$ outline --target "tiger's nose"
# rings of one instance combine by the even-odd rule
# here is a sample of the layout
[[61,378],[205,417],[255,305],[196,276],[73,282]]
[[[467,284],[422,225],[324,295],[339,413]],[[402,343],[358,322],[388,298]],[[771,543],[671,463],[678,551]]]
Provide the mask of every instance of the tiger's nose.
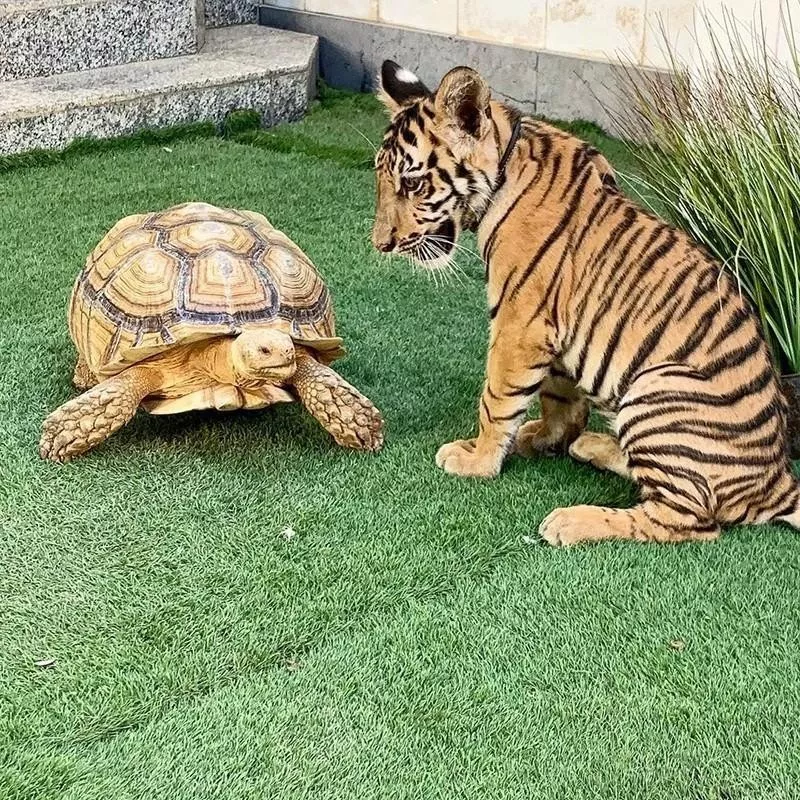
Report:
[[373,243],[376,249],[384,253],[391,252],[395,247],[397,242],[396,235],[396,228],[392,228],[391,230],[375,230],[373,234]]

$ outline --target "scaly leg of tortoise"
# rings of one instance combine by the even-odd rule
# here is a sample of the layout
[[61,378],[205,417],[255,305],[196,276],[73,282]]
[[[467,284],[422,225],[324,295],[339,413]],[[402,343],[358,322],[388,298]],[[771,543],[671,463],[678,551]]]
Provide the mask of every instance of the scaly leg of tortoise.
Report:
[[98,445],[130,421],[134,416],[141,401],[160,387],[162,382],[161,373],[151,367],[135,366],[98,384],[90,390],[66,403],[48,416],[44,421],[39,449],[41,457],[58,462],[64,462]]
[[337,443],[344,447],[374,451],[379,451],[383,444],[383,419],[377,407],[334,371],[298,349],[297,356],[297,369],[291,381],[305,407],[332,436]]

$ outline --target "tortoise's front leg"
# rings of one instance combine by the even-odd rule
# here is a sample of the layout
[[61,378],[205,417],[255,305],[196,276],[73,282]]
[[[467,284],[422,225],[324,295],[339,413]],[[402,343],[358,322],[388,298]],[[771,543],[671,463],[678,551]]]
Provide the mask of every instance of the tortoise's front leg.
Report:
[[45,419],[39,448],[40,457],[58,462],[64,462],[98,445],[131,420],[142,400],[161,386],[161,373],[149,367],[134,366],[117,375],[98,384],[92,389],[64,404]]
[[383,444],[383,417],[373,403],[331,369],[323,365],[307,353],[297,350],[297,369],[292,381],[301,401],[308,410],[333,437],[338,444],[344,447],[373,451],[379,451]]

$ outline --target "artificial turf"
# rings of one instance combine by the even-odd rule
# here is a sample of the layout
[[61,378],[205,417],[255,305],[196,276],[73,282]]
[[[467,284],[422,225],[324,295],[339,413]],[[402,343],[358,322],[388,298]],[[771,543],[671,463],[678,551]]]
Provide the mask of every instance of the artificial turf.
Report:
[[[487,328],[480,263],[461,255],[466,278],[441,288],[402,262],[379,257],[369,246],[373,183],[369,140],[378,141],[384,118],[371,98],[328,93],[306,121],[272,131],[82,152],[0,173],[0,349],[3,367],[0,424],[4,454],[0,502],[0,792],[1,800],[206,800],[433,798],[777,800],[800,797],[800,538],[790,530],[771,527],[732,530],[716,544],[669,547],[612,544],[559,552],[528,538],[551,508],[574,503],[631,504],[636,495],[628,482],[561,459],[511,460],[498,480],[483,483],[447,477],[432,464],[437,445],[474,431]],[[143,414],[102,448],[63,468],[39,461],[36,448],[41,418],[70,396],[74,357],[65,322],[67,297],[85,255],[117,218],[190,200],[259,210],[300,244],[327,277],[350,354],[339,370],[378,404],[387,419],[387,447],[377,457],[343,451],[296,405],[259,412],[152,418]],[[583,128],[625,171],[625,148],[589,128]]]

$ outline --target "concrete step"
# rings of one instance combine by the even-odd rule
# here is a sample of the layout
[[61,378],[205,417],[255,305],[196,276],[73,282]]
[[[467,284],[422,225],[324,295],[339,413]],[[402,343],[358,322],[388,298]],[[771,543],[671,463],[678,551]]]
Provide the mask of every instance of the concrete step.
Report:
[[205,0],[205,16],[206,24],[209,28],[257,22],[257,0]]
[[229,111],[242,108],[259,110],[266,126],[303,116],[315,88],[317,37],[250,25],[209,30],[204,48],[196,55],[103,68],[45,78],[9,82],[0,86],[0,154],[8,155],[38,148],[61,149],[78,137],[115,137],[147,129],[205,120],[221,122]]
[[0,0],[0,81],[41,77],[138,61],[156,59],[196,53],[202,44],[204,25],[203,0],[41,0]]

